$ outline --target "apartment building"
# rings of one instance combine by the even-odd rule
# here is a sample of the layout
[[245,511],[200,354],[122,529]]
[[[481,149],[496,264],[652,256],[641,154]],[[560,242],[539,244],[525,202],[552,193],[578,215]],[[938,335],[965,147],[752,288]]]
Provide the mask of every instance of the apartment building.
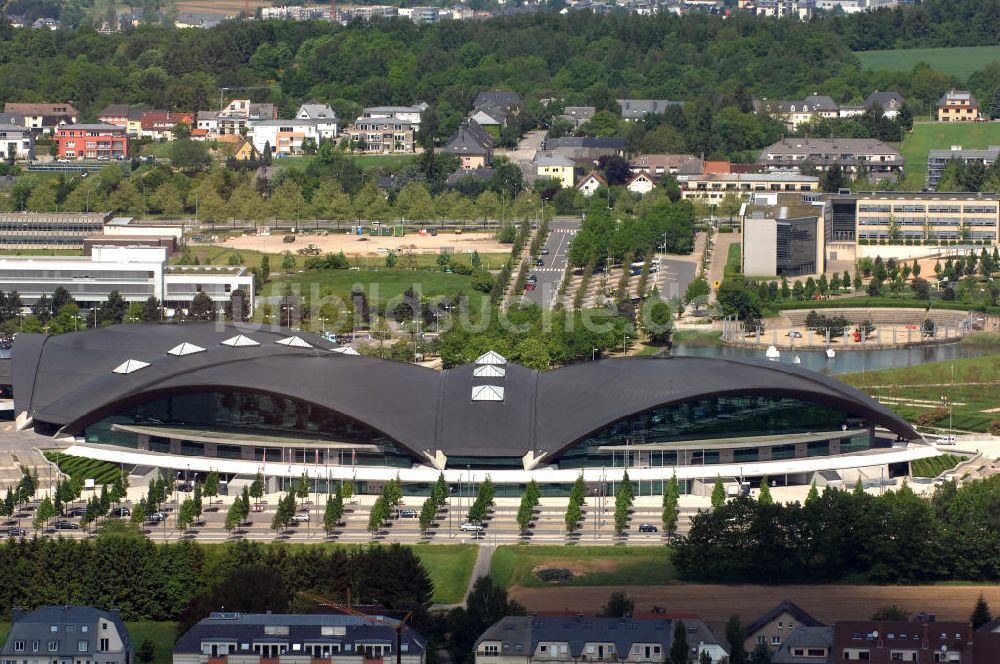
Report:
[[[822,623],[810,614],[793,602],[785,600],[746,625],[745,632],[744,649],[748,652],[752,652],[758,645],[763,644],[774,650],[784,644],[791,633],[801,627],[825,627]],[[751,274],[769,274],[767,273],[747,273]]]
[[245,614],[228,612],[211,614],[197,623],[176,642],[173,652],[173,664],[333,664],[379,664],[398,661],[402,664],[424,664],[426,660],[426,641],[410,627],[403,627],[397,652],[395,619],[383,616],[361,617],[333,614]]
[[[664,618],[609,618],[578,615],[574,616],[509,616],[495,623],[480,636],[475,645],[475,664],[544,664],[590,662],[615,662],[629,664],[654,664],[667,662],[675,627],[673,620]],[[699,619],[684,619],[691,658],[696,662],[702,651],[707,651],[715,662],[728,655],[722,644]]]
[[533,162],[535,170],[535,176],[540,179],[553,179],[558,180],[562,188],[572,188],[575,184],[575,163],[567,157],[549,152],[537,152]]
[[771,170],[797,172],[807,165],[819,171],[825,171],[836,165],[852,176],[864,173],[872,180],[890,179],[894,180],[901,175],[906,161],[898,150],[876,139],[812,138],[785,138],[762,150],[758,162]]
[[856,194],[856,237],[859,242],[877,240],[928,241],[968,241],[996,243],[1000,204],[1000,195],[995,193],[870,192]]
[[87,606],[61,606],[42,606],[26,614],[18,607],[12,608],[12,626],[0,652],[0,663],[5,664],[67,664],[89,662],[104,664],[133,664],[133,645],[129,634],[117,611],[106,611]]
[[34,136],[32,132],[21,125],[9,124],[0,124],[0,160],[30,160],[34,158]]
[[270,103],[254,103],[247,99],[232,100],[221,112],[199,111],[196,117],[197,128],[210,135],[217,136],[240,136],[258,121],[277,120],[277,107]]
[[299,120],[313,120],[316,124],[316,130],[320,138],[327,139],[335,139],[338,134],[338,119],[334,110],[327,104],[322,104],[314,100],[301,104],[294,117]]
[[1000,146],[991,146],[986,149],[965,149],[960,145],[955,145],[946,150],[929,150],[928,157],[928,168],[927,185],[929,190],[936,191],[942,174],[949,161],[958,161],[966,165],[979,163],[987,167],[991,166],[1000,155]]
[[51,133],[57,126],[76,123],[79,113],[70,103],[28,103],[6,102],[3,109],[5,113],[15,113],[23,116],[24,124],[26,128],[47,133]]
[[667,100],[639,99],[618,99],[617,102],[621,110],[621,119],[627,122],[635,122],[643,120],[648,115],[660,115],[665,114],[668,108],[682,106],[684,102]]
[[819,191],[819,178],[793,173],[705,173],[698,175],[677,175],[683,199],[701,199],[711,203],[719,203],[728,193],[742,196],[757,192],[782,192],[787,193]]
[[175,137],[175,132],[177,125],[185,125],[190,128],[194,128],[196,115],[190,113],[163,111],[148,111],[141,114],[140,127],[140,135],[155,140],[161,140],[172,141]]
[[359,149],[367,153],[414,153],[414,128],[409,121],[396,118],[361,118],[357,119],[354,125],[346,131],[351,145],[355,149]]
[[367,107],[362,110],[362,120],[396,120],[408,123],[416,133],[419,129],[423,113],[430,107],[426,104],[422,103],[417,105],[409,106],[385,106]]
[[939,122],[966,122],[977,121],[980,117],[978,102],[970,91],[950,90],[939,99],[937,110],[937,118]]
[[675,175],[686,166],[693,166],[693,172],[702,172],[702,161],[693,155],[677,154],[645,154],[635,157],[630,163],[630,169],[633,174],[644,173],[653,177],[659,178],[665,175]]
[[99,123],[97,124],[79,124],[61,125],[56,129],[54,138],[57,148],[58,158],[77,159],[118,160],[128,157],[129,139],[125,128],[117,125]]
[[264,153],[266,149],[272,154],[287,156],[301,154],[304,141],[311,140],[317,146],[321,137],[318,130],[316,121],[295,119],[293,120],[267,120],[256,122],[251,131],[253,147],[260,153]]

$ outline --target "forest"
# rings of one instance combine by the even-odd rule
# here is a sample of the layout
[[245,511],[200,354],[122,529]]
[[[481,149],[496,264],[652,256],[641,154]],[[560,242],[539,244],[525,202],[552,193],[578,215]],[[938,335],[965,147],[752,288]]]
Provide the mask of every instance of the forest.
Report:
[[770,500],[742,498],[725,502],[694,517],[690,533],[676,546],[675,563],[684,579],[708,582],[756,582],[779,583],[843,581],[878,583],[913,583],[939,580],[996,581],[1000,576],[1000,530],[997,519],[1000,496],[1000,477],[963,483],[945,482],[929,499],[916,495],[906,484],[877,496],[862,491],[827,488],[820,494],[814,487],[804,503],[777,504]]

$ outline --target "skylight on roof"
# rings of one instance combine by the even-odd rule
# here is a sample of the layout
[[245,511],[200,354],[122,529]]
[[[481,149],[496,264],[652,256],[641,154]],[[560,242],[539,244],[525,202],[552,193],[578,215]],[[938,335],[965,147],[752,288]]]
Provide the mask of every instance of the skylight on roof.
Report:
[[241,334],[227,339],[221,342],[222,345],[226,345],[232,347],[242,347],[259,346],[260,343],[244,335]]
[[331,352],[339,353],[345,355],[360,355],[360,353],[351,346],[341,346],[343,347],[331,348]]
[[197,353],[204,352],[205,348],[186,342],[182,342],[168,351],[168,354],[176,356],[183,356]]
[[504,388],[499,386],[487,385],[472,386],[471,401],[481,401],[502,402],[504,399]]
[[275,343],[291,347],[304,348],[312,348],[313,346],[298,336],[291,336],[276,341]]
[[473,375],[476,377],[495,377],[500,378],[505,376],[505,367],[494,365],[479,365],[474,368]]
[[133,359],[128,359],[113,369],[113,373],[120,374],[129,374],[149,366],[149,363]]
[[475,364],[480,365],[505,365],[508,361],[497,352],[491,350],[478,357],[475,361]]

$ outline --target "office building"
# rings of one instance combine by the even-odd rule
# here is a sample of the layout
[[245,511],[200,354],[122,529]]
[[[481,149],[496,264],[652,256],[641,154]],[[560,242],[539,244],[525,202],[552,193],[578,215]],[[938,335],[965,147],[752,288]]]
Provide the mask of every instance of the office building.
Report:
[[936,191],[944,170],[950,162],[955,161],[965,165],[980,164],[986,167],[992,166],[1000,154],[1000,146],[991,146],[985,149],[965,149],[960,145],[955,145],[946,150],[929,150],[928,156],[927,181],[928,190]]

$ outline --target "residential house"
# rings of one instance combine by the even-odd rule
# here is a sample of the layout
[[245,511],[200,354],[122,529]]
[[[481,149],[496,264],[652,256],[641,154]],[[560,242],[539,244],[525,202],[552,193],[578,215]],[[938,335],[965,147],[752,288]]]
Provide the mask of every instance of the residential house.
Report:
[[758,162],[772,171],[800,172],[804,166],[810,166],[820,171],[826,171],[836,164],[851,176],[865,174],[873,180],[889,179],[895,181],[902,173],[905,161],[899,150],[875,139],[815,138],[786,138],[761,150]]
[[965,149],[960,145],[956,145],[947,150],[929,150],[928,159],[928,167],[927,186],[931,191],[936,191],[944,169],[950,161],[956,161],[966,165],[981,164],[986,167],[991,166],[1000,156],[1000,146],[991,146],[986,149]]
[[497,140],[500,136],[500,131],[504,123],[503,116],[498,113],[496,118],[485,111],[480,110],[475,112],[468,118],[475,122]]
[[973,661],[973,632],[969,622],[947,621],[936,622],[932,616],[920,616],[916,621],[874,621],[870,620],[840,621],[834,624],[831,662],[867,662],[871,664],[893,664],[897,662],[916,662],[920,663],[943,662],[967,663]]
[[330,18],[330,9],[324,6],[280,6],[276,7],[263,7],[261,11],[261,16],[262,20],[293,20],[298,21],[321,20],[326,20]]
[[653,177],[643,172],[639,172],[626,182],[625,186],[628,191],[642,195],[646,194],[652,191],[656,185]]
[[493,179],[495,172],[492,168],[477,168],[468,170],[459,169],[447,177],[445,182],[447,186],[454,187],[467,178],[484,182],[488,182]]
[[422,115],[429,107],[425,102],[414,106],[386,106],[368,107],[363,109],[362,118],[366,120],[398,120],[406,122],[415,132],[419,131]]
[[336,20],[345,25],[356,19],[364,21],[370,21],[375,18],[386,18],[398,15],[398,7],[389,5],[357,5],[344,6],[336,8]]
[[815,0],[756,0],[752,6],[752,13],[758,16],[774,17],[776,18],[793,17],[803,21],[811,19],[815,11]]
[[644,173],[658,179],[665,175],[675,175],[684,164],[697,162],[697,172],[702,172],[702,165],[700,160],[692,155],[676,154],[646,154],[635,157],[630,163],[630,169],[633,174]]
[[414,153],[414,130],[409,121],[395,118],[362,118],[357,119],[353,126],[346,131],[352,148],[361,150],[367,153]]
[[23,115],[19,113],[9,112],[0,112],[0,124],[5,125],[16,125],[21,127],[25,127],[25,119]]
[[47,133],[52,133],[55,127],[64,124],[76,124],[79,113],[72,105],[65,103],[18,103],[6,102],[4,106],[4,113],[20,113],[24,118],[24,126],[30,129]]
[[211,614],[197,623],[177,640],[173,650],[173,664],[214,664],[221,661],[231,664],[301,664],[305,662],[335,662],[339,664],[361,664],[386,661],[398,661],[402,664],[424,664],[426,660],[426,640],[409,626],[403,626],[399,640],[399,653],[396,652],[396,619],[385,616],[370,617],[333,614],[246,614],[225,612]]
[[60,126],[56,131],[54,139],[57,147],[57,156],[61,158],[76,159],[121,160],[128,156],[129,140],[125,129],[116,125],[100,123],[96,124],[73,124]]
[[465,170],[484,168],[491,164],[494,144],[494,137],[472,119],[466,119],[461,123],[456,132],[442,150],[443,153],[456,155],[460,160],[460,169]]
[[781,646],[772,653],[771,664],[827,664],[833,647],[833,627],[822,627],[798,627],[794,629],[784,637]]
[[[215,134],[221,137],[230,136],[241,136],[254,126],[257,121],[277,120],[277,107],[270,103],[253,103],[248,99],[237,99],[230,102],[225,109],[216,114],[215,121]],[[206,129],[211,133],[211,121],[207,116],[203,117],[200,112],[197,117],[198,127]]]
[[211,111],[198,111],[196,115],[196,129],[204,131],[208,135],[218,135],[218,113]]
[[249,135],[252,139],[254,148],[261,154],[269,150],[271,154],[286,156],[301,154],[304,141],[310,140],[317,146],[320,138],[317,129],[316,121],[309,120],[291,119],[293,120],[263,120],[254,123]]
[[0,124],[0,161],[7,160],[34,160],[34,134],[20,124]]
[[577,190],[584,196],[588,198],[592,196],[600,187],[608,187],[606,180],[599,172],[592,171],[581,179],[576,186]]
[[937,120],[941,122],[959,122],[976,121],[980,119],[979,104],[970,91],[950,90],[941,97],[938,103]]
[[786,193],[793,192],[812,192],[819,191],[819,177],[807,176],[794,173],[704,173],[696,175],[683,175],[679,173],[678,177],[682,198],[703,199],[711,203],[718,203],[728,194],[743,196],[756,192]]
[[245,139],[237,149],[234,154],[234,158],[238,161],[256,161],[260,159],[260,153],[256,148],[251,140]]
[[633,99],[618,99],[617,102],[621,109],[621,117],[624,121],[629,122],[641,121],[648,115],[662,115],[671,107],[678,107],[683,105],[683,102],[678,101]]
[[130,106],[126,104],[112,104],[105,107],[98,115],[98,122],[120,126],[127,129],[130,109]]
[[333,140],[338,136],[338,119],[336,114],[332,108],[327,104],[321,104],[312,100],[301,105],[295,115],[296,119],[303,120],[313,120],[316,124],[316,131],[319,138]]
[[[764,644],[774,650],[781,646],[786,636],[793,630],[799,627],[823,627],[824,625],[793,602],[785,600],[747,625],[745,631],[744,649],[750,652],[759,644]],[[778,274],[773,271],[767,274]],[[763,274],[761,271],[753,274]],[[746,254],[752,253],[747,249]]]
[[830,118],[839,117],[839,108],[831,97],[820,95],[811,95],[804,100],[780,101],[763,99],[755,101],[755,108],[757,113],[765,113],[778,120],[784,122],[787,128],[793,131],[802,125],[808,124],[815,119],[823,117]]
[[410,18],[416,25],[430,25],[436,23],[445,18],[450,18],[450,13],[445,11],[438,7],[428,6],[421,6],[417,7],[401,7],[398,14],[403,17]]
[[542,146],[543,150],[562,155],[574,161],[590,165],[596,164],[601,157],[610,156],[620,156],[624,154],[625,146],[625,140],[617,137],[586,137],[567,137],[544,140]]
[[54,662],[99,662],[103,664],[133,664],[133,644],[129,633],[117,611],[106,611],[87,606],[68,605],[60,606],[41,606],[26,614],[18,607],[12,608],[12,625],[0,653],[3,664],[50,664]]
[[32,24],[32,29],[45,29],[53,31],[57,30],[61,27],[61,23],[56,19],[48,17],[42,17],[35,20]]
[[21,28],[25,27],[26,23],[26,17],[22,14],[7,14],[7,20],[12,28]]
[[864,101],[864,106],[865,110],[877,107],[881,108],[884,116],[890,119],[895,119],[905,103],[901,95],[893,91],[879,91],[877,90],[868,95]]
[[191,129],[195,124],[195,115],[190,113],[163,111],[149,111],[142,113],[140,135],[154,140],[174,141],[176,125],[186,125]]
[[568,106],[563,109],[563,113],[556,117],[560,119],[573,123],[574,128],[578,128],[590,120],[596,112],[596,108],[592,106]]
[[556,179],[564,189],[574,187],[575,179],[574,175],[575,169],[575,163],[564,156],[548,152],[539,151],[535,156],[533,162],[536,178],[543,179]]
[[1000,618],[996,618],[977,629],[974,634],[975,646],[975,664],[991,664],[995,662],[1000,662]]
[[520,97],[515,93],[507,91],[479,92],[473,104],[473,118],[475,119],[476,112],[482,111],[499,122],[502,127],[506,127],[519,115],[522,102]]

